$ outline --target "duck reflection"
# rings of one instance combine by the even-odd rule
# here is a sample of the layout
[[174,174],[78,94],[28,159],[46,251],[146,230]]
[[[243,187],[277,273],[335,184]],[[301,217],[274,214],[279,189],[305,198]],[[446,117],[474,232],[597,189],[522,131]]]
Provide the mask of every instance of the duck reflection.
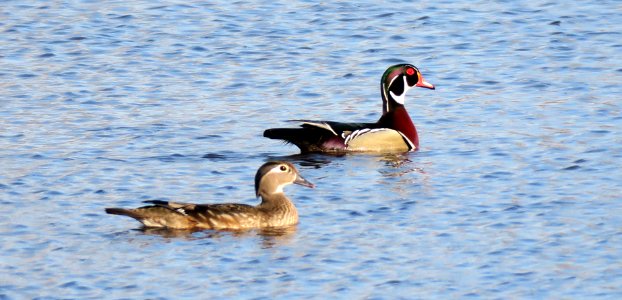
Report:
[[336,158],[340,158],[348,155],[344,153],[339,154],[325,153],[321,154],[317,153],[312,153],[310,154],[297,154],[282,156],[268,156],[268,160],[282,160],[289,161],[304,167],[309,167],[317,169],[330,165]]
[[409,153],[402,154],[397,154],[383,155],[378,159],[386,164],[384,165],[390,168],[378,171],[383,175],[387,177],[400,177],[407,174],[411,173],[415,173],[426,174],[423,168],[416,166],[414,162],[409,158]]
[[[414,154],[411,152],[407,152],[403,153],[390,153],[386,154],[372,153],[360,153],[356,154],[358,158],[367,156],[368,157],[376,158],[378,161],[383,162],[386,169],[381,168],[377,171],[386,177],[399,177],[411,173],[426,174],[425,170],[410,159],[410,155]],[[334,163],[342,161],[355,154],[341,153],[312,153],[308,154],[298,154],[283,156],[270,156],[269,160],[287,160],[304,167],[310,167],[318,169],[328,166]]]
[[146,235],[155,236],[159,236],[168,240],[180,240],[195,241],[217,239],[229,237],[244,238],[260,237],[262,244],[262,248],[270,248],[288,243],[294,237],[297,230],[297,225],[264,228],[244,230],[224,230],[178,229],[144,227],[133,230]]

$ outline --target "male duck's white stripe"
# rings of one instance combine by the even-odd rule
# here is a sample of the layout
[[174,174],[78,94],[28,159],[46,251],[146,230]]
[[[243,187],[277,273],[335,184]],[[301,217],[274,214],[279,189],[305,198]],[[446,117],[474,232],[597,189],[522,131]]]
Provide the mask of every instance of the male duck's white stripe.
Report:
[[407,143],[410,149],[409,150],[409,151],[413,151],[416,150],[416,147],[413,142],[400,131],[395,130],[403,137],[403,138]]
[[[410,89],[411,87],[408,85],[407,80],[405,76],[399,76],[403,79],[404,85],[403,91],[401,95],[396,95],[391,91],[389,91],[389,92],[395,101],[400,104],[403,105],[405,104],[405,99],[406,91]],[[394,81],[391,81],[391,85],[393,82]]]
[[326,123],[322,122],[315,122],[305,121],[301,123],[304,124],[305,124],[318,127],[324,129],[328,130],[334,134],[334,135],[338,135],[330,125]]
[[344,143],[347,146],[350,141],[359,136],[369,132],[379,131],[378,129],[374,129],[364,128],[365,129],[356,130],[350,133],[348,136],[344,137],[345,138]]

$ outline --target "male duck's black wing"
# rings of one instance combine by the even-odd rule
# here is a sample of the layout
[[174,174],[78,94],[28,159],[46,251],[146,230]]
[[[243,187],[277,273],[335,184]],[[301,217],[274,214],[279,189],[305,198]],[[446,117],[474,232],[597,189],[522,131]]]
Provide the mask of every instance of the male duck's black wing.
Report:
[[344,122],[324,121],[300,120],[295,120],[301,123],[301,127],[305,128],[313,127],[317,127],[322,128],[331,132],[335,135],[341,136],[345,133],[346,135],[352,132],[363,129],[372,129],[377,127],[377,123],[348,123]]
[[300,122],[300,128],[275,128],[264,130],[264,137],[275,139],[280,139],[297,146],[304,152],[340,152],[346,149],[345,139],[349,134],[358,130],[375,128],[377,125],[374,123],[350,123],[327,121],[305,120],[291,120],[294,122]]

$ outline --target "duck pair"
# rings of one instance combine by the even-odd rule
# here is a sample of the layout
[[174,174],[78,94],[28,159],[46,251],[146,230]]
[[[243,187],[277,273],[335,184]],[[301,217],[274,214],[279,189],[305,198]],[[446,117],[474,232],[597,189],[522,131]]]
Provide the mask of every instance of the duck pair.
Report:
[[[381,79],[381,92],[383,103],[383,114],[376,123],[346,123],[326,121],[297,120],[301,123],[299,128],[277,128],[265,130],[264,136],[273,139],[280,139],[297,146],[304,153],[314,152],[335,153],[360,152],[402,152],[419,150],[419,141],[416,129],[404,106],[406,91],[413,87],[420,87],[434,89],[433,85],[425,81],[419,70],[414,66],[407,63],[388,67]],[[261,198],[261,203],[255,206],[243,204],[202,204],[182,203],[156,200],[144,201],[150,205],[133,209],[115,208],[107,208],[106,213],[129,216],[141,222],[144,226],[177,229],[245,229],[290,226],[298,223],[298,213],[292,201],[284,195],[283,187],[292,183],[314,188],[313,184],[303,178],[291,163],[278,161],[264,163],[258,170],[255,176],[255,195]]]

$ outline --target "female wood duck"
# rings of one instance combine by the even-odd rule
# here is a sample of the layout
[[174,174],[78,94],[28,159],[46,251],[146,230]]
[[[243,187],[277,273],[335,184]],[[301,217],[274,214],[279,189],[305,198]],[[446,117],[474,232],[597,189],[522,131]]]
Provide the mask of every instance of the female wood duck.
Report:
[[300,148],[302,153],[313,152],[402,152],[419,150],[419,142],[416,129],[404,106],[406,91],[413,87],[421,87],[435,90],[435,86],[427,82],[416,67],[410,64],[399,64],[390,67],[385,71],[381,79],[381,92],[383,103],[383,114],[376,123],[346,123],[327,121],[293,120],[301,123],[301,128],[272,128],[264,131],[264,136],[273,139],[280,139],[293,144]]
[[268,162],[261,166],[255,175],[255,186],[256,196],[262,199],[261,203],[255,206],[243,204],[200,204],[180,203],[156,200],[143,201],[152,205],[132,209],[114,208],[106,208],[107,214],[125,215],[140,221],[145,227],[153,227],[177,229],[242,229],[276,227],[298,224],[298,215],[295,206],[284,194],[283,187],[292,183],[314,188],[313,184],[303,178],[290,162],[276,162]]

